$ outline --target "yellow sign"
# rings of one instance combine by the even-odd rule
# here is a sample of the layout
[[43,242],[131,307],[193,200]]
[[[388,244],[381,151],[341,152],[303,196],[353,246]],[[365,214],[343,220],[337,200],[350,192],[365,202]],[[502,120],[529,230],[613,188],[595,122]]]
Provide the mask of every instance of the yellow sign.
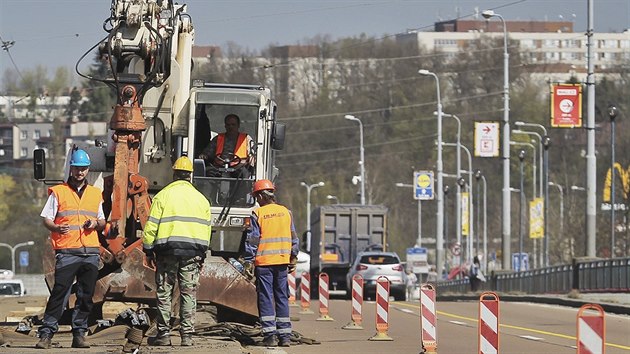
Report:
[[469,198],[469,193],[467,192],[462,192],[461,195],[461,204],[462,202],[461,208],[462,212],[461,213],[461,226],[462,228],[461,233],[464,237],[469,235],[469,207],[470,203]]
[[429,175],[427,174],[419,174],[417,178],[417,185],[421,188],[427,188],[431,186],[431,179]]
[[529,203],[530,211],[530,228],[529,237],[533,239],[540,238],[544,238],[544,202],[543,198],[535,198]]

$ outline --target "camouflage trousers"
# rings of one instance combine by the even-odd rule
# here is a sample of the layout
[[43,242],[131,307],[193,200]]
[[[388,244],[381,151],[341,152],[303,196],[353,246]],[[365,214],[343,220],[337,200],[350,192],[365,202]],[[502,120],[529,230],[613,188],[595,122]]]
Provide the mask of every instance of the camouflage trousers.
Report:
[[[156,266],[157,304],[158,312],[156,320],[157,324],[157,328],[160,333],[169,333],[173,294],[179,294],[180,333],[185,334],[194,333],[194,321],[196,309],[197,298],[196,298],[202,259],[198,257],[158,256],[156,258]],[[179,284],[179,292],[175,291],[175,283]]]

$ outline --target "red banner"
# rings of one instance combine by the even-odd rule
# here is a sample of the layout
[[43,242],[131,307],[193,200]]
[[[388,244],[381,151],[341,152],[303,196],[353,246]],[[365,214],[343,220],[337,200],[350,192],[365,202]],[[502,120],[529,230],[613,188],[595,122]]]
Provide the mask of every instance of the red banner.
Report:
[[551,127],[566,127],[573,128],[582,126],[582,84],[551,84]]

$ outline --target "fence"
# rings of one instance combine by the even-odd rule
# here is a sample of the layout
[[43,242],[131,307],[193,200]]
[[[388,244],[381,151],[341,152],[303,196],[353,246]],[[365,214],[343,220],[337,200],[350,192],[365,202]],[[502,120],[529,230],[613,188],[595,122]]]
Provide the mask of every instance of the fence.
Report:
[[[483,283],[481,290],[488,290],[502,292],[517,292],[531,294],[567,293],[574,289],[582,293],[595,292],[630,292],[630,257],[600,260],[591,260],[575,259],[573,264],[560,265],[520,272],[493,272],[487,282]],[[446,281],[437,283],[438,288],[441,293],[451,292],[462,293],[469,291],[470,287],[468,279]]]

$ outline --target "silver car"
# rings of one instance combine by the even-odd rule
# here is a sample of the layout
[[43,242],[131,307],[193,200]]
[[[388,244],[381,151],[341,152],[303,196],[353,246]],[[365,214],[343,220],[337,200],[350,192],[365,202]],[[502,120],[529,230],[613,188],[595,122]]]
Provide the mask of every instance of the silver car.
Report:
[[351,297],[352,279],[354,275],[362,275],[364,282],[364,298],[375,298],[375,294],[377,279],[382,276],[386,276],[390,283],[390,296],[393,296],[396,301],[404,301],[406,297],[406,276],[403,265],[400,260],[399,256],[394,252],[372,251],[366,251],[358,254],[349,271],[347,277],[347,296]]

